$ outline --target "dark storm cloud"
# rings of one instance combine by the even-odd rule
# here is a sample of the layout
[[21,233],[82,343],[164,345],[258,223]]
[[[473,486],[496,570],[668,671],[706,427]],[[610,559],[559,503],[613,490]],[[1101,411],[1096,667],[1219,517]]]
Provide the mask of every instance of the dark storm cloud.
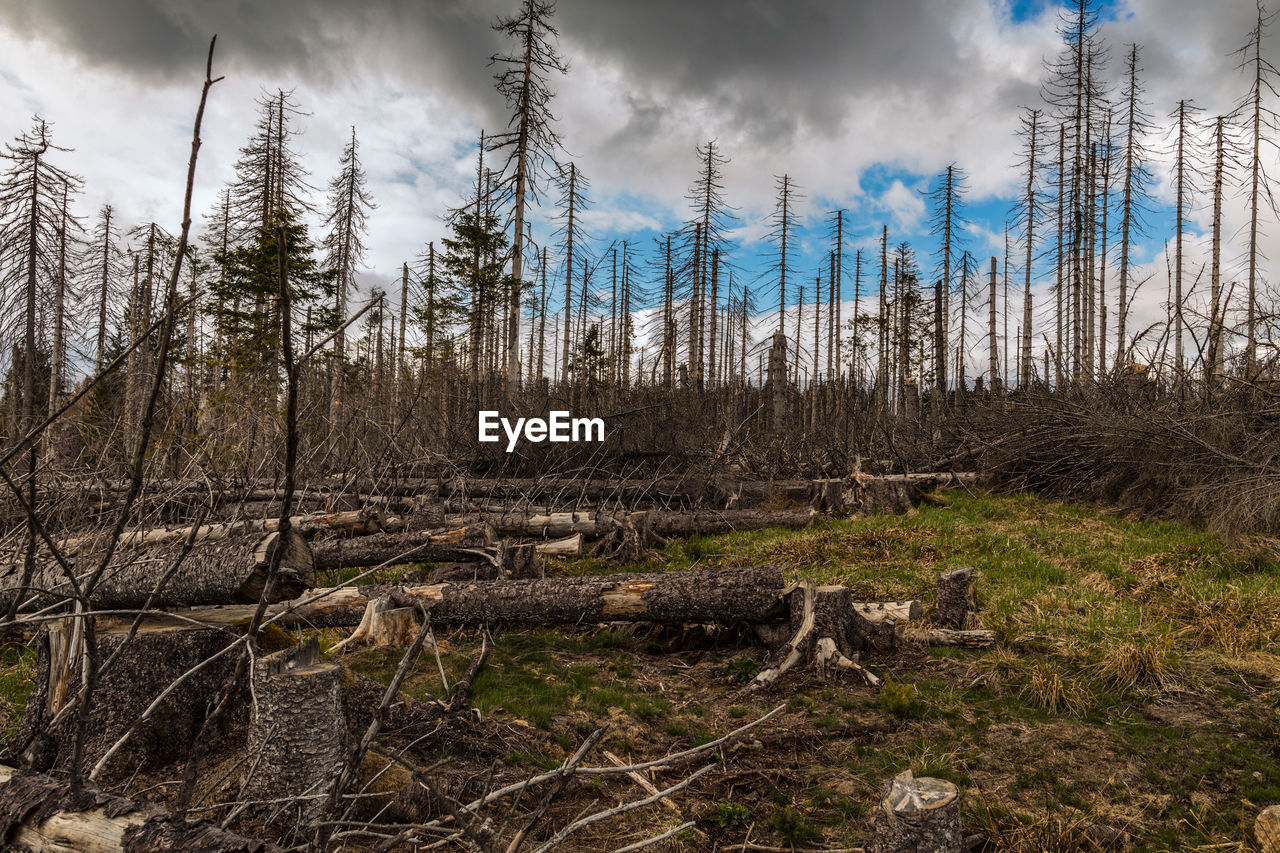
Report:
[[264,85],[274,84],[273,75],[297,75],[312,83],[339,83],[356,72],[382,67],[464,98],[492,90],[487,58],[502,45],[490,26],[497,12],[484,3],[393,0],[382,2],[347,2],[343,0],[273,0],[269,2],[172,0],[0,0],[0,25],[24,37],[47,40],[90,63],[123,71],[148,82],[160,82],[200,61],[212,34],[218,33],[220,67],[262,76]]
[[[648,90],[655,110],[672,98],[694,99],[724,115],[764,144],[785,143],[802,128],[833,134],[840,128],[849,96],[876,88],[892,99],[896,92],[916,91],[917,99],[903,108],[928,108],[917,100],[921,83],[946,80],[965,66],[956,49],[957,19],[970,4],[927,0],[874,3],[801,0],[782,2],[726,0],[622,2],[560,0],[555,22],[563,35],[566,53],[580,52],[621,67],[629,84]],[[340,80],[355,68],[386,67],[407,81],[442,90],[497,117],[501,111],[485,61],[504,45],[490,27],[496,16],[514,9],[516,0],[473,2],[278,0],[268,2],[179,2],[175,0],[0,0],[0,22],[18,33],[55,42],[86,60],[157,81],[189,67],[203,52],[210,34],[218,32],[222,62],[240,71],[260,74],[297,73],[313,83]],[[1032,95],[1015,87],[1009,98]],[[638,114],[638,124],[657,125]]]
[[630,75],[670,94],[705,100],[746,126],[755,126],[764,139],[785,138],[795,131],[797,119],[817,130],[835,131],[845,117],[844,106],[851,95],[879,89],[889,98],[931,78],[955,74],[962,65],[956,53],[955,17],[964,4],[908,0],[892,3],[819,2],[812,0],[789,2],[682,2],[678,0],[655,0],[643,3],[561,2],[562,29],[587,50],[621,63]]

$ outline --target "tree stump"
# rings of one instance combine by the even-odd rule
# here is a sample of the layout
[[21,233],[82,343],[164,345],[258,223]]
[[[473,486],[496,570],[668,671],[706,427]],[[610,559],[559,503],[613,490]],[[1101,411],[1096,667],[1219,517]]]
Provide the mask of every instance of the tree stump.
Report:
[[934,618],[936,622],[947,627],[958,628],[962,627],[971,608],[972,592],[974,573],[973,568],[959,568],[941,574],[938,579]]
[[256,660],[252,676],[256,701],[249,727],[247,753],[252,759],[243,783],[245,800],[277,800],[283,798],[298,798],[285,812],[292,819],[307,823],[317,819],[348,755],[350,739],[343,714],[341,697],[342,667],[321,660],[315,640]]
[[1261,853],[1280,853],[1280,805],[1272,805],[1262,811],[1258,816],[1255,822],[1255,833]]
[[947,781],[931,778],[917,778],[908,770],[897,775],[890,783],[874,819],[870,853],[961,853],[966,849],[961,825],[961,799],[957,786]]
[[[92,695],[85,749],[86,765],[91,768],[166,688],[182,674],[226,648],[238,635],[219,628],[144,628],[130,641],[126,629],[114,630],[104,621],[97,635],[99,667],[119,649],[121,653],[108,669],[101,670],[97,687]],[[78,695],[81,681],[82,636],[70,618],[43,629],[37,637],[37,671],[20,730],[11,750],[38,772],[68,767],[72,754],[75,726],[62,724],[49,732],[49,724],[61,709]],[[234,669],[236,659],[234,651],[203,668],[182,683],[138,729],[104,769],[104,779],[126,775],[138,768],[151,769],[185,758],[191,744]]]
[[912,513],[918,500],[913,484],[906,480],[886,477],[869,477],[864,475],[854,477],[850,488],[846,490],[845,499],[846,506],[850,506],[862,515],[879,514],[899,515]]
[[828,512],[843,509],[844,501],[845,481],[841,479],[820,479],[812,481],[810,489],[810,507],[823,512]]
[[331,647],[331,653],[336,654],[351,646],[362,643],[372,648],[409,646],[416,638],[420,627],[415,609],[411,607],[396,607],[389,595],[383,595],[369,602],[360,624],[351,636]]
[[505,576],[514,579],[545,579],[545,572],[538,553],[536,544],[513,545],[505,542],[500,549],[500,562]]

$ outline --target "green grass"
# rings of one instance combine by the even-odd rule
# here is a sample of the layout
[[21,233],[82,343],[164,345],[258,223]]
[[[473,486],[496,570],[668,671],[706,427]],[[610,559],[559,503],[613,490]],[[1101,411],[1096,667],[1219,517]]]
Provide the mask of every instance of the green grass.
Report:
[[[1011,827],[1047,827],[1051,813],[1104,822],[1137,835],[1140,849],[1175,850],[1244,840],[1257,806],[1280,801],[1280,656],[1280,569],[1272,552],[1237,550],[1215,535],[1180,523],[1136,519],[1088,507],[1063,505],[1028,495],[1006,496],[952,492],[910,516],[826,520],[805,531],[761,530],[672,542],[639,569],[663,572],[701,566],[779,564],[789,577],[848,585],[860,600],[920,598],[929,610],[938,573],[965,565],[979,570],[969,627],[994,629],[1000,641],[996,650],[934,649],[927,654],[936,665],[889,664],[896,687],[876,700],[799,686],[787,710],[824,726],[834,719],[866,720],[869,713],[900,720],[904,732],[876,750],[848,749],[839,768],[819,763],[872,804],[883,780],[904,768],[983,788],[970,810],[975,822],[990,826],[994,815]],[[830,794],[820,784],[808,790],[809,804],[824,824],[833,819]],[[579,558],[557,566],[566,575],[610,571],[603,561]],[[854,831],[832,840],[861,843],[866,837]]]
[[0,647],[0,734],[6,743],[15,734],[21,722],[36,669],[36,654],[33,648],[8,645]]

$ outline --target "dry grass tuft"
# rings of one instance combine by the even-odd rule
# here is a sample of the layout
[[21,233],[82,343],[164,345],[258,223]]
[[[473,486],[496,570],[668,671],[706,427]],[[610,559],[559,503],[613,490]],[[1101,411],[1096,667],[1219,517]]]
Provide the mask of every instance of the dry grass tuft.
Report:
[[1124,687],[1131,688],[1164,688],[1173,684],[1175,672],[1179,669],[1180,659],[1174,652],[1169,637],[1155,638],[1136,636],[1109,649],[1098,666],[1100,675]]
[[1076,679],[1069,675],[1064,675],[1062,668],[1051,660],[1045,660],[1035,664],[1031,669],[1030,678],[1020,692],[1021,696],[1030,703],[1054,713],[1064,714],[1076,714],[1085,708],[1088,700],[1088,690]]
[[1214,595],[1202,588],[1189,585],[1163,603],[1168,617],[1177,627],[1178,636],[1195,648],[1215,648],[1235,656],[1250,652],[1271,650],[1280,645],[1280,597],[1259,591],[1245,591],[1233,584],[1220,594]]

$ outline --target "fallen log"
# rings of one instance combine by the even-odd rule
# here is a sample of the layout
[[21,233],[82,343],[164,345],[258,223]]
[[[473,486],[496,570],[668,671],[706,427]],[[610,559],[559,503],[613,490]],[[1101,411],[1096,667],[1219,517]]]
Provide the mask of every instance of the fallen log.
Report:
[[992,630],[959,630],[908,626],[897,630],[898,636],[905,641],[924,646],[952,646],[966,648],[986,648],[996,645],[996,632]]
[[[273,517],[179,527],[166,527],[127,531],[121,536],[117,548],[133,548],[182,543],[193,535],[196,542],[220,540],[242,534],[258,532],[276,532],[279,528],[279,517]],[[367,535],[381,530],[381,515],[376,511],[368,508],[352,511],[294,516],[290,520],[291,528],[307,539],[321,532],[338,532],[350,535]],[[96,534],[91,536],[69,539],[59,543],[59,548],[65,555],[79,555],[102,550],[106,544],[106,534]]]
[[[525,580],[474,581],[416,585],[381,585],[313,591],[302,599],[270,605],[268,613],[282,628],[358,626],[370,601],[387,594],[397,606],[426,606],[433,624],[451,626],[494,624],[549,625],[593,624],[612,621],[638,621],[665,624],[723,623],[727,624],[768,622],[786,616],[782,572],[775,566],[642,574],[622,574]],[[172,614],[210,625],[231,625],[253,613],[250,605],[175,609]]]
[[853,602],[852,606],[862,617],[870,622],[879,623],[889,620],[900,623],[921,619],[923,612],[923,604],[917,600],[905,600],[888,602]]
[[153,805],[104,793],[90,784],[79,799],[69,801],[65,784],[49,777],[0,765],[0,847],[37,853],[160,853],[164,851],[200,851],[204,853],[273,853],[280,849],[274,845],[232,834],[207,821],[175,823],[172,816]]
[[491,547],[496,540],[493,530],[483,523],[457,525],[454,529],[377,534],[353,539],[341,539],[319,543],[312,546],[313,561],[316,571],[335,571],[342,568],[408,564],[464,560],[475,557],[474,550]]
[[521,511],[472,514],[448,517],[450,525],[489,523],[499,535],[550,539],[565,538],[578,535],[601,539],[643,514],[645,528],[650,535],[664,538],[722,534],[738,530],[754,530],[772,527],[801,529],[811,524],[817,513],[811,509],[769,510],[748,509],[744,510],[654,510],[632,513],[565,512],[545,514]]
[[483,498],[498,500],[550,501],[568,504],[580,501],[613,502],[630,505],[645,503],[686,503],[698,500],[708,493],[702,482],[669,479],[653,481],[604,479],[544,478],[473,479],[455,478],[441,482],[439,493],[442,498],[468,499]]
[[550,556],[580,556],[582,552],[582,544],[583,538],[580,533],[563,539],[549,541],[537,544],[536,549],[539,554]]
[[[121,550],[114,557],[90,596],[90,604],[97,609],[133,609],[143,607],[154,593],[151,606],[159,608],[258,601],[263,589],[272,560],[279,554],[279,571],[272,598],[277,601],[293,598],[316,583],[310,545],[299,534],[291,531],[282,541],[278,532],[241,535],[197,543],[183,558],[176,571],[166,579],[184,548],[182,543]],[[20,591],[21,565],[9,564],[0,570],[0,605],[7,607],[15,596],[22,595],[24,609],[32,606],[43,607],[71,596],[73,589],[60,564],[43,560],[31,582],[34,593]],[[81,579],[98,567],[92,555],[70,563]]]

